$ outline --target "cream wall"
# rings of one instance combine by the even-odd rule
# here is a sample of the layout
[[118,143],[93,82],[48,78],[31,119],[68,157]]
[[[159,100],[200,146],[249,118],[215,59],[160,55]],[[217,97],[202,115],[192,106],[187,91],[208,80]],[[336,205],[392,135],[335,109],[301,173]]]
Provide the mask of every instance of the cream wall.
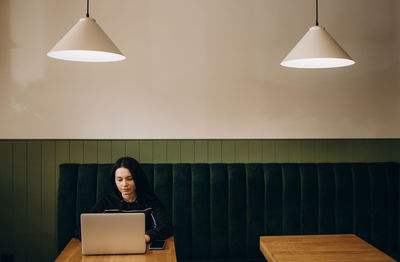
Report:
[[320,0],[320,22],[356,61],[355,66],[337,69],[305,70],[282,68],[279,63],[314,22],[314,0],[114,0],[92,0],[90,13],[127,57],[123,62],[97,64],[69,62],[47,58],[46,53],[85,13],[85,0],[0,0],[0,28],[2,37],[0,41],[0,138],[122,138],[126,139],[159,138],[398,138],[400,133],[398,117],[400,113],[400,51],[400,6],[397,0]]

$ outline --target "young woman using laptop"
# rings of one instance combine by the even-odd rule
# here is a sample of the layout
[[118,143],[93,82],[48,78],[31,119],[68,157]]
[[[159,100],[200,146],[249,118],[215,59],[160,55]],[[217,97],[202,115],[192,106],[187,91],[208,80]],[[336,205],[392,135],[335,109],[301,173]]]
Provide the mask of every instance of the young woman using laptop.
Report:
[[92,207],[90,213],[123,212],[144,212],[146,215],[146,228],[145,239],[147,243],[153,240],[165,240],[173,234],[172,224],[169,220],[166,210],[162,203],[154,193],[150,186],[145,174],[139,163],[135,159],[128,157],[124,157],[117,160],[112,168],[111,175],[111,181],[113,192],[106,196]]

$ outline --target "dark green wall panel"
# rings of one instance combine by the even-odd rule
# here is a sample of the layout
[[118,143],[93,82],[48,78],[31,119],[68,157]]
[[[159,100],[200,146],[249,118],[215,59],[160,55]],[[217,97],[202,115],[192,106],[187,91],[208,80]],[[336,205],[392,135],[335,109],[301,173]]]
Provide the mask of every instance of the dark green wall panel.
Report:
[[139,159],[140,151],[139,145],[139,141],[126,141],[126,155],[128,156],[136,158],[134,159]]
[[97,153],[98,152],[97,148],[98,144],[97,141],[91,140],[89,141],[84,141],[83,150],[83,162],[86,163],[96,163],[98,162]]
[[84,157],[84,141],[70,141],[69,144],[70,155],[69,155],[71,163],[83,163]]
[[153,145],[152,141],[145,140],[139,142],[140,147],[140,151],[139,158],[141,162],[146,162],[150,163],[153,162]]
[[101,163],[111,163],[112,161],[112,154],[111,145],[111,141],[98,141],[98,154],[97,152],[98,158],[98,162]]
[[314,156],[315,162],[327,162],[328,160],[328,153],[327,142],[329,141],[323,140],[315,140],[314,147],[315,153],[314,151]]
[[235,141],[235,162],[245,162],[243,163],[249,162],[249,142],[245,140],[237,140],[239,141]]
[[209,162],[212,163],[218,163],[222,162],[222,142],[219,140],[211,140],[213,141],[208,141],[208,154]]
[[27,219],[27,237],[28,245],[27,254],[31,261],[41,261],[39,255],[38,257],[35,250],[40,250],[41,238],[41,206],[42,202],[41,197],[42,176],[41,163],[41,141],[28,141],[27,146],[27,210],[28,214]]
[[289,162],[302,162],[302,156],[301,145],[301,141],[292,141],[289,145]]
[[170,163],[179,163],[180,161],[181,154],[180,143],[178,140],[167,141],[167,162]]
[[275,161],[278,162],[284,163],[285,162],[289,162],[289,152],[290,146],[292,141],[285,140],[283,141],[276,141],[275,144]]
[[27,206],[28,208],[27,199],[27,175],[26,171],[27,161],[27,141],[18,141],[13,144],[13,198],[14,206],[18,206],[14,210],[14,217],[13,221],[14,233],[14,251],[15,261],[23,261],[27,256],[28,244],[26,236],[27,234]]
[[252,140],[254,141],[249,141],[249,149],[248,160],[249,162],[260,163],[262,162],[262,144],[260,140]]
[[266,140],[261,142],[262,146],[262,162],[266,163],[269,162],[274,162],[276,161],[275,154],[275,142],[272,140]]
[[42,198],[41,221],[41,243],[40,256],[42,261],[51,261],[54,257],[56,250],[56,192],[57,186],[55,174],[58,172],[56,166],[56,141],[43,141],[42,144],[42,192],[41,191]]
[[158,140],[160,141],[154,141],[153,144],[153,160],[154,162],[163,163],[167,163],[167,141],[163,140]]
[[181,156],[180,158],[183,163],[187,162],[188,163],[193,163],[195,159],[195,154],[194,141],[188,140],[185,140],[181,141]]
[[[1,187],[0,194],[1,199],[8,199],[13,198],[13,176],[12,169],[13,165],[12,161],[13,157],[13,143],[10,141],[0,141],[0,183]],[[10,253],[13,249],[13,242],[14,234],[13,230],[14,206],[12,201],[3,201],[2,209],[6,211],[1,213],[0,220],[0,253]]]
[[125,141],[121,141],[119,140],[117,141],[112,141],[112,162],[114,162],[122,156],[126,156],[126,150]]
[[301,161],[299,162],[312,162],[314,158],[314,154],[315,150],[314,141],[312,140],[302,140],[304,141],[300,141],[301,155]]
[[195,146],[194,151],[195,157],[195,161],[193,162],[200,163],[207,163],[208,161],[208,145],[207,141],[203,141],[195,141],[194,146]]
[[233,163],[235,160],[235,145],[234,141],[230,140],[223,140],[222,143],[222,153],[221,158],[222,162],[229,163]]

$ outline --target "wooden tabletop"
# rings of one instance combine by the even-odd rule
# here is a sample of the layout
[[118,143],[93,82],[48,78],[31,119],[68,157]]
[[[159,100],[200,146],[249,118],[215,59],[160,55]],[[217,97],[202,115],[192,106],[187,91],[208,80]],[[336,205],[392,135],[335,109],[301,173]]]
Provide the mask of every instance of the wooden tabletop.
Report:
[[260,249],[265,257],[270,262],[301,261],[324,261],[322,262],[331,261],[395,261],[387,255],[353,234],[343,234],[341,235],[307,235],[285,236],[264,236],[260,237]]
[[92,256],[94,255],[83,256],[81,253],[81,241],[75,238],[72,239],[57,258],[55,262],[74,262],[83,261],[87,262],[94,261],[98,262],[106,261],[121,262],[125,261],[140,262],[177,262],[176,258],[174,238],[170,237],[166,242],[165,249],[161,250],[149,250],[147,244],[146,252],[145,254],[125,255],[110,255]]

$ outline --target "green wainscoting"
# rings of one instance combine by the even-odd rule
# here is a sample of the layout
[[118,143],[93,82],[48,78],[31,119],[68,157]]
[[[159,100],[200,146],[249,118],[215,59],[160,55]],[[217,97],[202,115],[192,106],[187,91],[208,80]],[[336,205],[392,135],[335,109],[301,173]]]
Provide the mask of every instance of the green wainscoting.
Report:
[[230,163],[239,162],[243,163],[256,162],[374,162],[392,161],[400,162],[400,139],[385,139],[379,140],[369,139],[353,140],[348,140],[0,140],[0,195],[3,203],[0,219],[0,254],[14,254],[14,261],[52,261],[56,255],[56,202],[58,179],[58,166],[62,163],[110,163],[125,155],[134,157],[143,163]]

